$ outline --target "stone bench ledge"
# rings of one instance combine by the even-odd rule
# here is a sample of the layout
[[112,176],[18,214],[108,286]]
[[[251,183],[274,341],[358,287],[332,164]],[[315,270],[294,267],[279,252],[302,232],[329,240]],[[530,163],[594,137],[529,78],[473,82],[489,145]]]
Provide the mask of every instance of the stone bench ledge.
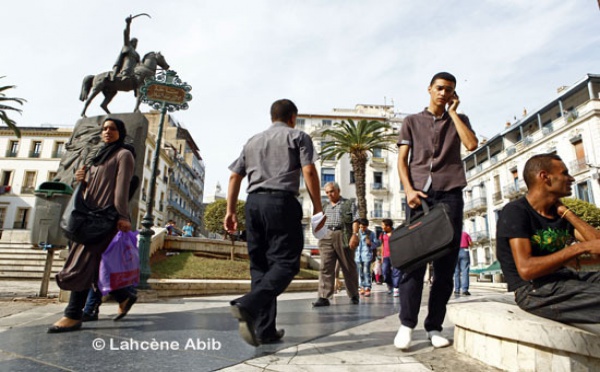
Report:
[[455,325],[454,348],[459,351],[490,365],[506,370],[542,370],[569,371],[579,368],[600,368],[600,325],[582,325],[585,329],[542,318],[523,311],[517,305],[497,302],[470,302],[448,305],[448,317]]

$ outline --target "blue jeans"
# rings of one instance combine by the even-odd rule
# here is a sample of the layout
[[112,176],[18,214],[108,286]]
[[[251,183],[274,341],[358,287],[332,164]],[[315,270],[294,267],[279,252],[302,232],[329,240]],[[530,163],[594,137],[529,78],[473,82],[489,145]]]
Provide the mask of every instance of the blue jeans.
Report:
[[454,276],[454,284],[455,292],[459,292],[462,288],[462,292],[468,291],[469,285],[470,256],[468,248],[460,248],[458,258],[456,265]]
[[[464,203],[461,189],[456,189],[449,191],[428,191],[426,200],[431,206],[441,203],[447,204],[449,208],[449,217],[454,228],[454,238],[449,245],[453,248],[448,254],[433,261],[433,282],[431,286],[428,304],[428,314],[424,324],[425,331],[442,331],[442,326],[446,313],[446,305],[452,294],[453,286],[453,276],[457,258],[459,252],[462,228]],[[400,318],[401,324],[410,328],[415,328],[418,322],[418,317],[421,304],[426,265],[408,273],[404,273],[400,281]],[[418,209],[409,209],[410,214],[423,209],[419,207]]]
[[371,262],[362,262],[356,261],[356,263],[358,274],[359,279],[358,284],[359,282],[359,287],[361,287],[365,289],[369,288],[370,289],[372,284],[371,273]]
[[[98,290],[94,290],[94,288],[90,288],[88,293],[83,312],[91,316],[99,315],[99,308],[102,303],[102,293]],[[130,286],[119,290],[123,293],[128,293],[132,295],[136,295],[137,291],[135,287]],[[114,291],[110,293],[114,295]],[[121,295],[119,298],[123,298]]]
[[390,257],[384,257],[382,263],[382,268],[383,280],[387,285],[388,289],[399,288],[399,285],[401,277],[401,271],[392,266],[391,262]]

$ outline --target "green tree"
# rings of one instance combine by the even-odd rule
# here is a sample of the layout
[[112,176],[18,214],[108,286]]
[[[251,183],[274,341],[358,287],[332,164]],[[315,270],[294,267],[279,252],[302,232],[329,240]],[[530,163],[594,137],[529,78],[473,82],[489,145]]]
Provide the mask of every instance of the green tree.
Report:
[[363,119],[355,123],[351,118],[347,122],[335,123],[332,129],[323,130],[320,134],[324,140],[320,154],[323,160],[338,160],[348,153],[355,178],[356,194],[360,218],[367,218],[366,196],[366,166],[369,154],[372,154],[375,149],[395,151],[395,144],[396,135],[392,133],[391,126],[387,123],[371,120],[371,121]]
[[[226,213],[227,201],[223,199],[220,199],[208,205],[205,210],[204,214],[204,218],[206,229],[211,232],[223,235],[227,235],[223,227],[223,223]],[[238,231],[242,231],[245,230],[245,216],[244,212],[245,202],[238,200],[237,207]]]
[[[21,114],[22,110],[11,106],[6,103],[15,102],[21,105],[27,100],[20,98],[6,97],[6,94],[4,92],[10,89],[15,88],[15,86],[0,86],[0,120],[5,124],[11,129],[19,139],[21,135],[19,128],[18,128],[15,121],[8,117],[7,111],[15,111]],[[5,77],[4,75],[0,79]]]
[[593,204],[584,201],[579,199],[571,198],[562,199],[563,204],[571,210],[578,216],[583,220],[592,226],[597,229],[600,227],[600,209]]

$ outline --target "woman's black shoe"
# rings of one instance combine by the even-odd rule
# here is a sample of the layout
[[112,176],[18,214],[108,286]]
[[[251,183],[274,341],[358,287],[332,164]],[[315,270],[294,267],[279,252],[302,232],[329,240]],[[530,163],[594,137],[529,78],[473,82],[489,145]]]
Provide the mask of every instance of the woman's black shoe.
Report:
[[82,321],[72,326],[68,327],[63,327],[54,325],[48,328],[47,333],[62,333],[75,331],[80,329],[82,325]]
[[120,313],[113,318],[113,321],[117,321],[125,317],[137,300],[137,296],[133,295],[131,295],[126,301],[126,303],[123,308],[121,313]]

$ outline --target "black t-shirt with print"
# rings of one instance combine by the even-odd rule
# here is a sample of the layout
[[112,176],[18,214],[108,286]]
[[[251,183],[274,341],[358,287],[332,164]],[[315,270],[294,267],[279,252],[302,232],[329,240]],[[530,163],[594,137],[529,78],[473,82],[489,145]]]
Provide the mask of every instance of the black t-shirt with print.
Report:
[[523,197],[506,205],[503,209],[498,220],[496,233],[497,255],[510,292],[528,283],[519,276],[509,244],[509,238],[529,238],[531,243],[532,256],[544,256],[560,250],[573,241],[574,227],[567,221],[559,217],[555,211],[556,218],[546,218],[535,211],[528,202],[527,198]]

